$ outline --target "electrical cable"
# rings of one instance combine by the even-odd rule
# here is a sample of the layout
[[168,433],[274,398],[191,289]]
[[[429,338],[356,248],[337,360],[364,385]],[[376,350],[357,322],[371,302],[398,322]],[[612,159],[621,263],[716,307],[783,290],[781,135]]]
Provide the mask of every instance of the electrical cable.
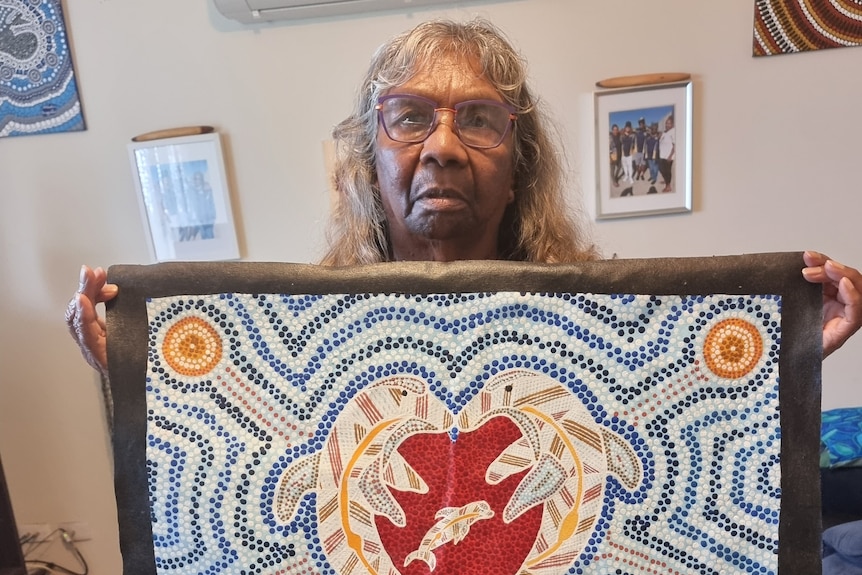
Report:
[[20,537],[20,543],[22,547],[22,550],[25,556],[32,554],[37,549],[42,546],[50,543],[52,536],[59,531],[59,529],[55,529],[43,537],[39,538],[39,532],[25,533]]
[[34,565],[46,568],[50,571],[55,572],[62,573],[66,575],[88,575],[89,569],[87,562],[75,544],[73,538],[69,532],[62,528],[58,528],[46,537],[45,540],[49,539],[53,533],[59,532],[62,539],[65,545],[74,555],[83,569],[83,572],[78,572],[52,562],[40,560],[26,560],[27,565]]

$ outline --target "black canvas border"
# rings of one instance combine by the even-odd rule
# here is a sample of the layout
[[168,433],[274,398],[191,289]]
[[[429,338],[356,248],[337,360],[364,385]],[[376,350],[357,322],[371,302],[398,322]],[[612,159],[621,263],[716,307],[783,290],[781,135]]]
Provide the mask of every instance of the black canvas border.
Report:
[[114,405],[113,445],[115,461],[115,487],[124,575],[152,575],[156,574],[149,507],[146,462],[146,412],[145,381],[148,332],[146,305],[147,298],[222,293],[282,293],[287,294],[386,293],[529,292],[682,295],[738,294],[753,295],[772,294],[782,296],[780,375],[782,506],[779,527],[779,572],[783,575],[815,575],[821,573],[819,449],[822,341],[822,292],[820,286],[804,281],[800,271],[804,265],[800,251],[710,257],[614,260],[560,265],[494,261],[450,262],[406,262],[344,267],[325,267],[307,264],[253,262],[190,262],[111,266],[107,280],[119,286],[119,295],[106,306],[109,372]]

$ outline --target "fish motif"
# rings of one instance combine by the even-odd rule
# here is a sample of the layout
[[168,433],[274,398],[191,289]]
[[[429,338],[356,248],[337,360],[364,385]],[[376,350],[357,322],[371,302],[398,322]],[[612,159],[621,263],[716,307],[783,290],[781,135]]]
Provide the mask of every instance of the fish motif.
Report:
[[[294,517],[301,498],[310,491],[325,490],[327,486],[340,488],[361,469],[355,464],[370,454],[382,453],[386,456],[382,462],[375,457],[361,475],[360,489],[371,508],[380,514],[389,517],[396,525],[403,525],[403,512],[387,490],[383,486],[380,465],[399,466],[398,476],[418,476],[402,458],[392,458],[393,447],[386,447],[386,438],[405,426],[414,430],[434,428],[429,424],[423,425],[421,420],[406,417],[414,406],[409,400],[425,394],[425,383],[417,378],[399,376],[381,380],[357,394],[344,410],[339,420],[346,422],[348,426],[335,425],[326,442],[324,449],[291,465],[282,475],[278,484],[275,504],[276,516],[285,524]],[[422,493],[421,482],[416,490]],[[370,473],[375,468],[378,473]]]
[[[275,515],[283,524],[292,521],[304,494],[316,492],[318,533],[324,553],[339,574],[400,575],[399,569],[389,555],[376,528],[375,517],[385,517],[395,526],[406,527],[405,514],[392,492],[428,493],[427,484],[397,450],[406,439],[421,433],[448,433],[455,426],[460,433],[476,430],[493,418],[505,417],[519,428],[521,437],[503,449],[485,472],[485,483],[494,486],[512,475],[525,472],[504,509],[497,511],[506,525],[536,506],[544,507],[537,538],[518,573],[556,575],[577,559],[589,539],[602,508],[607,475],[614,477],[629,491],[635,491],[643,480],[643,469],[639,457],[627,438],[595,421],[581,399],[557,381],[541,373],[518,369],[494,375],[456,415],[431,393],[423,380],[411,375],[385,377],[353,395],[337,418],[321,450],[291,463],[280,477],[274,501]],[[437,512],[435,525],[425,534],[417,550],[407,556],[404,566],[421,559],[433,570],[437,560],[432,551],[450,542],[461,542],[475,522],[495,516],[495,511],[483,500],[459,508],[447,507]]]
[[423,560],[432,572],[436,567],[436,557],[432,551],[450,542],[456,545],[467,536],[472,525],[478,521],[493,517],[494,513],[486,501],[477,501],[458,508],[448,506],[438,511],[434,517],[438,520],[428,531],[423,538],[418,549],[407,556],[404,563],[405,567],[415,560]]
[[644,474],[641,462],[631,445],[615,432],[596,423],[582,402],[573,393],[545,375],[526,370],[509,370],[490,379],[483,390],[490,396],[485,402],[489,413],[513,409],[529,417],[538,438],[540,456],[535,458],[533,442],[522,438],[503,450],[486,471],[486,482],[495,484],[516,473],[530,469],[521,481],[503,511],[503,521],[509,523],[536,505],[544,505],[544,511],[537,541],[524,566],[526,572],[537,573],[547,569],[551,573],[557,573],[561,560],[574,561],[585,545],[601,511],[604,485],[607,475],[615,476],[626,489],[633,491],[640,485]]
[[324,548],[330,558],[343,557],[342,565],[349,566],[358,563],[370,574],[386,573],[380,562],[388,561],[388,556],[367,550],[381,547],[374,522],[374,515],[385,516],[396,525],[404,526],[404,512],[389,490],[427,492],[427,487],[419,475],[397,451],[398,444],[414,433],[439,429],[441,425],[451,425],[452,417],[444,407],[429,396],[425,382],[417,377],[404,375],[387,377],[371,384],[351,398],[335,422],[321,450],[291,463],[281,476],[276,488],[274,505],[276,518],[284,524],[292,521],[304,496],[312,491],[318,495],[318,531],[322,538],[325,533]]

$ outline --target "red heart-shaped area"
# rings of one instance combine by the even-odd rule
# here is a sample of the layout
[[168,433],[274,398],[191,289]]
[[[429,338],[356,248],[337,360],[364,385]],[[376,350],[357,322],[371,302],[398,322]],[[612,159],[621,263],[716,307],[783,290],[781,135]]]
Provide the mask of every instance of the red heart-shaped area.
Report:
[[490,464],[511,444],[521,437],[520,429],[507,417],[493,417],[476,430],[459,434],[456,441],[452,441],[448,433],[420,434],[410,437],[399,446],[398,451],[427,484],[429,491],[423,494],[390,490],[405,512],[406,526],[400,529],[383,516],[374,517],[381,542],[395,565],[403,575],[425,575],[431,572],[428,564],[418,559],[404,567],[405,558],[420,547],[423,537],[439,521],[434,517],[441,508],[458,507],[485,500],[494,512],[493,518],[475,521],[464,539],[456,544],[450,542],[431,550],[437,559],[433,575],[517,575],[535,542],[542,518],[543,505],[536,505],[509,524],[503,522],[503,512],[515,489],[528,470],[512,475],[496,485],[489,485],[484,478]]

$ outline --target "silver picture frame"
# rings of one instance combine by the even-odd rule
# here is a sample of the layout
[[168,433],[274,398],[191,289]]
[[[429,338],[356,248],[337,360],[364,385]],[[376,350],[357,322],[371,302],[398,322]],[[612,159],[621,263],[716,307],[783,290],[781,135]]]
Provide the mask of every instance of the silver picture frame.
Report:
[[596,219],[605,219],[687,212],[692,211],[692,81],[597,91],[594,96],[596,141]]
[[235,260],[240,257],[219,133],[208,133],[199,135],[166,138],[130,143],[128,149],[136,192],[151,257],[155,262]]

